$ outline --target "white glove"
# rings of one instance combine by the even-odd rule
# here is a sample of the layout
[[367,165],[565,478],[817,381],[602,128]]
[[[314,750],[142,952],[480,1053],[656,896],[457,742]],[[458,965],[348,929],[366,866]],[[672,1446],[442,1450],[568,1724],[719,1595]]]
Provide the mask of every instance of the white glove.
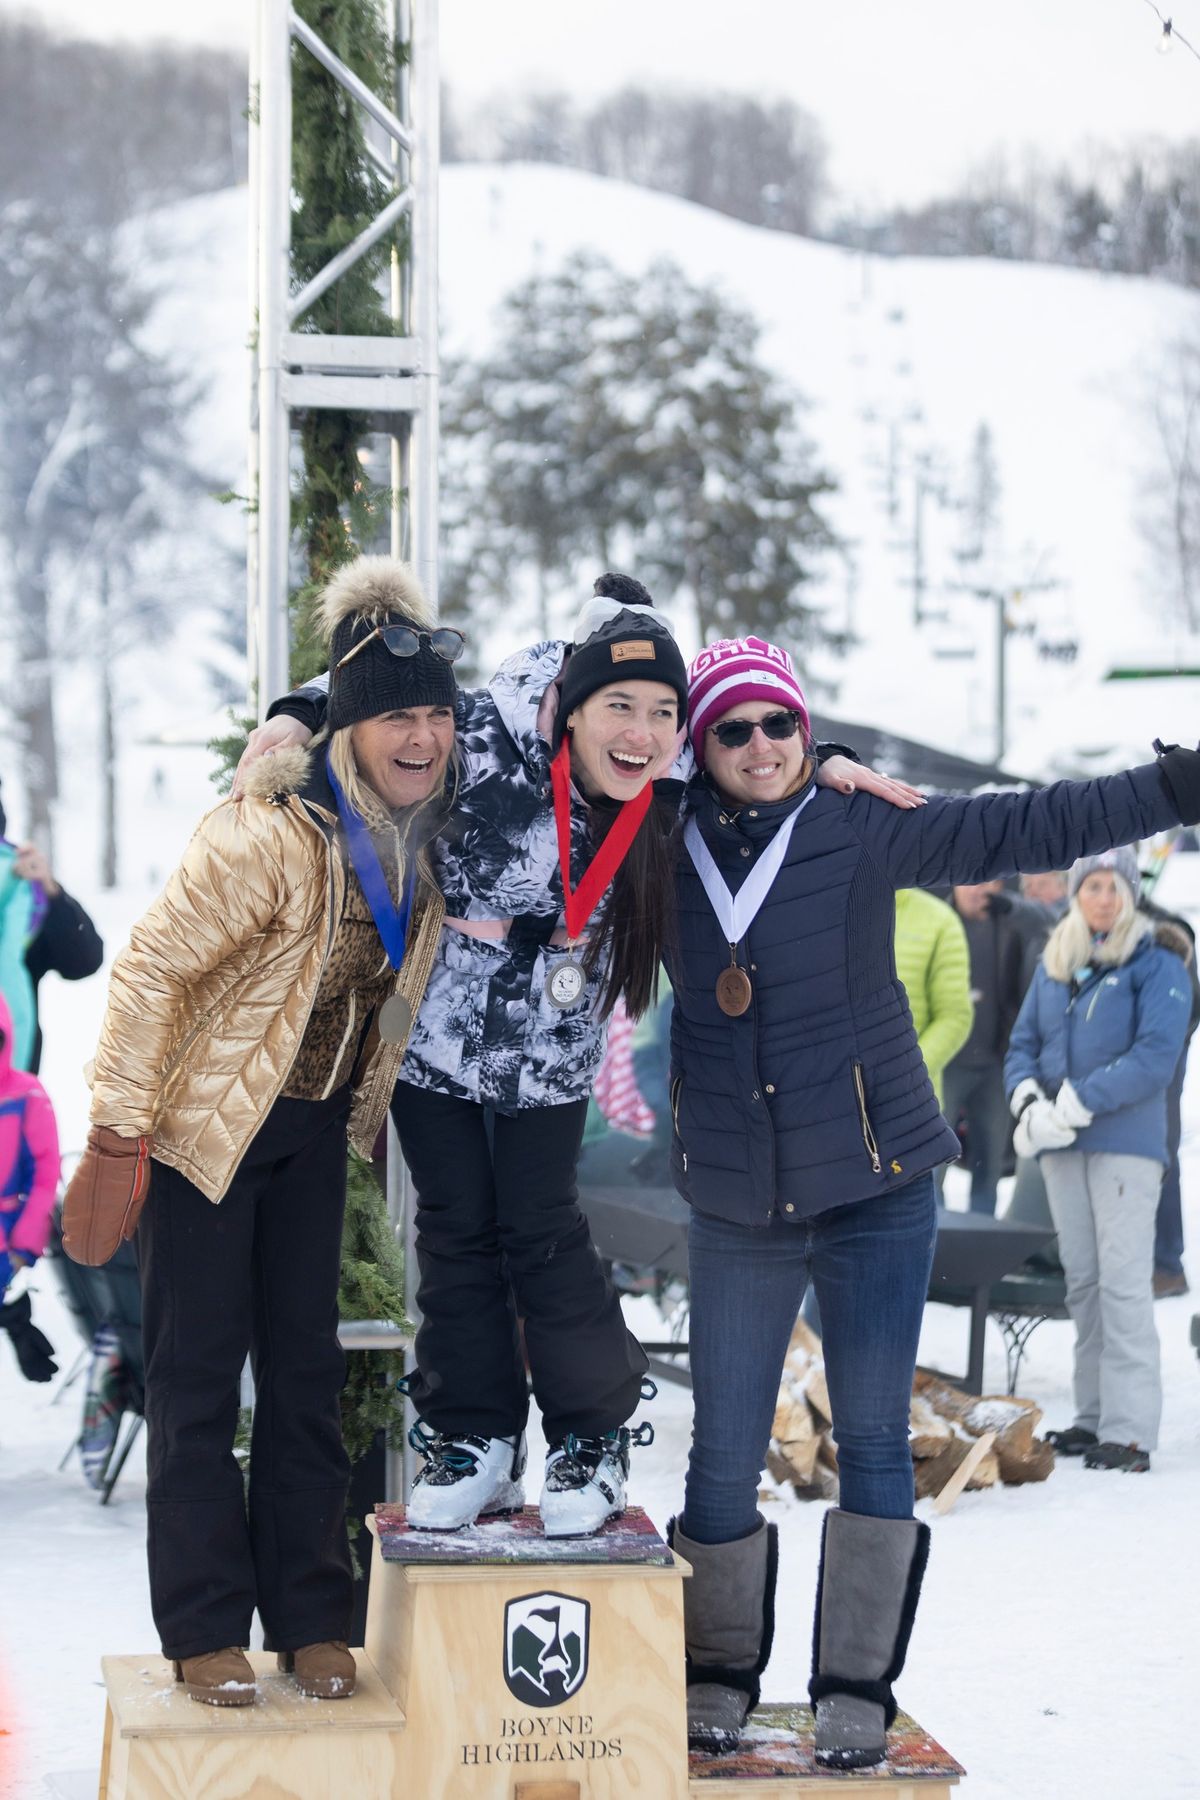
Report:
[[1035,1078],[1026,1078],[1018,1084],[1010,1098],[1010,1111],[1014,1119],[1019,1119],[1027,1101],[1044,1100],[1046,1096],[1040,1083]]
[[1075,1138],[1075,1130],[1061,1121],[1056,1112],[1054,1103],[1042,1097],[1026,1107],[1016,1125],[1013,1141],[1016,1154],[1030,1159],[1047,1150],[1068,1148]]
[[1092,1112],[1083,1104],[1069,1080],[1064,1080],[1059,1090],[1054,1106],[1055,1116],[1061,1124],[1075,1131],[1083,1129],[1091,1124],[1094,1116]]

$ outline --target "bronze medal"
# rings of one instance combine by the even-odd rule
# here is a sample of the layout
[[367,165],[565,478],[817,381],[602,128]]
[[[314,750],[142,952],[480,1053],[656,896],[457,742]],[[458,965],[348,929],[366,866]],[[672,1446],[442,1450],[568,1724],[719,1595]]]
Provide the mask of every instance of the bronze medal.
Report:
[[721,1011],[728,1016],[737,1017],[745,1013],[751,1004],[753,996],[752,985],[746,972],[735,964],[723,970],[716,983],[716,999]]
[[410,1034],[413,1022],[413,1011],[410,1002],[398,993],[393,993],[384,1003],[378,1014],[378,1027],[381,1038],[391,1044],[404,1043]]

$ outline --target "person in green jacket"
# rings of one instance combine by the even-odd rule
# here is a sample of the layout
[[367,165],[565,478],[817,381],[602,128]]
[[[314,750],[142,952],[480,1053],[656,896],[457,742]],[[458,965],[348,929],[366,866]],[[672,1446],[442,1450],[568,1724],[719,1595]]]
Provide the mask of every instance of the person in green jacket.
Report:
[[906,991],[919,1045],[939,1102],[943,1099],[942,1071],[969,1037],[973,1019],[968,948],[964,927],[952,906],[920,889],[903,889],[896,892],[895,959],[898,976]]

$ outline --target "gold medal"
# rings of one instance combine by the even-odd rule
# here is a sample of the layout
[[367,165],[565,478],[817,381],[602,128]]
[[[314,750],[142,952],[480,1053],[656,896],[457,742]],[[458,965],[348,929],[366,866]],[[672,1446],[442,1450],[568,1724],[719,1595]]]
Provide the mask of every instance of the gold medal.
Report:
[[413,1023],[413,1012],[409,1001],[397,993],[393,993],[383,1004],[378,1015],[378,1027],[381,1038],[392,1045],[407,1042]]

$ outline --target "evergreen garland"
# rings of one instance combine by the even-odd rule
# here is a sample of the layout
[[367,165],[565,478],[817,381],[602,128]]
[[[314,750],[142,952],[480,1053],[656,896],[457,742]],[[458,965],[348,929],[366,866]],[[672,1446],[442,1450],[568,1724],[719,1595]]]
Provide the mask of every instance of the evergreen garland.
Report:
[[[387,184],[368,156],[358,105],[302,44],[292,41],[293,186],[298,203],[292,217],[291,270],[295,289],[311,279],[381,211],[391,196]],[[304,469],[292,505],[292,523],[304,546],[308,578],[292,596],[290,679],[297,684],[326,668],[326,652],[314,622],[313,602],[333,573],[371,542],[391,494],[366,482],[358,453],[370,428],[365,415],[314,408],[297,416]],[[297,0],[297,11],[331,49],[385,104],[394,102],[397,49],[387,32],[380,0]],[[300,331],[377,336],[394,335],[396,327],[381,293],[394,249],[403,259],[409,250],[406,220],[371,249],[296,322]]]
[[[411,1330],[405,1314],[403,1257],[390,1222],[382,1194],[369,1165],[351,1151],[347,1173],[347,1200],[343,1231],[339,1310],[343,1319],[382,1319]],[[367,1453],[380,1430],[391,1444],[395,1442],[402,1427],[402,1415],[396,1404],[395,1383],[405,1370],[402,1351],[361,1351],[349,1353],[347,1381],[342,1396],[342,1433],[348,1455],[354,1462]]]
[[[387,185],[367,154],[361,115],[356,103],[302,44],[292,41],[293,187],[297,202],[292,215],[291,268],[294,289],[302,286],[370,223],[391,197]],[[290,678],[297,685],[327,667],[327,652],[315,623],[314,601],[336,570],[370,544],[391,495],[367,484],[359,457],[371,421],[362,415],[316,408],[296,416],[303,455],[302,474],[292,500],[292,527],[304,545],[307,578],[291,596]],[[381,1192],[367,1165],[350,1155],[339,1302],[344,1319],[385,1319],[404,1325],[404,1269]],[[386,28],[381,0],[297,0],[296,11],[348,67],[387,104],[394,104],[398,49]],[[407,230],[402,228],[373,247],[296,322],[298,330],[346,335],[392,336],[396,328],[382,295],[393,250],[407,255]],[[393,1383],[404,1365],[399,1353],[351,1352],[342,1399],[342,1433],[352,1461],[366,1454],[380,1429],[391,1434],[400,1424]]]

